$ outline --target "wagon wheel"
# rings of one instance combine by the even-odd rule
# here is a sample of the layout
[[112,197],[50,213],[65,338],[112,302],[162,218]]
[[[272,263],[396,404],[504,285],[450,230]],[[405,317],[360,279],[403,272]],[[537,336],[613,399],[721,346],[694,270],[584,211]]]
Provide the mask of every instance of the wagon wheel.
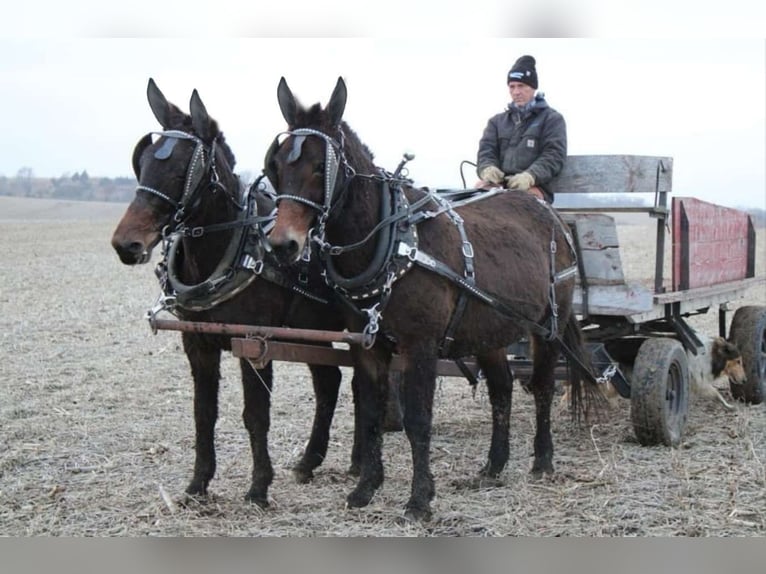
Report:
[[733,398],[753,404],[760,404],[766,397],[766,306],[745,306],[740,308],[735,312],[729,332],[729,340],[737,346],[740,351],[747,380],[745,384],[730,384],[730,388]]
[[664,338],[649,338],[641,345],[636,356],[631,383],[631,417],[635,433],[639,443],[645,446],[660,444],[677,447],[681,439],[688,413],[689,388],[689,377],[687,355],[681,343],[674,339]]

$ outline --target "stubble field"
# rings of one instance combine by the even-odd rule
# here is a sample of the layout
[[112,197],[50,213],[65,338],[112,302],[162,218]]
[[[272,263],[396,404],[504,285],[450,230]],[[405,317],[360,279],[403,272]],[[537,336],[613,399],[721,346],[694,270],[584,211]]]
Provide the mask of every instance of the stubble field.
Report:
[[[385,482],[368,508],[348,510],[343,501],[355,482],[347,474],[352,435],[352,409],[349,370],[345,370],[328,456],[310,485],[295,484],[290,470],[308,438],[313,412],[313,393],[305,365],[278,363],[275,370],[270,448],[276,474],[266,512],[243,500],[250,478],[250,448],[240,417],[242,401],[237,360],[225,356],[217,431],[218,467],[207,505],[178,505],[191,474],[194,452],[191,380],[178,333],[152,334],[143,316],[158,292],[152,264],[136,268],[122,266],[108,242],[125,206],[0,198],[0,338],[0,382],[0,535],[23,536],[559,536],[765,536],[766,528],[766,407],[737,405],[734,412],[693,397],[685,438],[679,449],[641,447],[635,440],[630,422],[630,402],[624,400],[598,425],[575,430],[564,413],[554,421],[555,476],[534,482],[529,478],[535,410],[532,397],[517,389],[513,396],[511,456],[498,487],[469,489],[463,485],[484,463],[489,440],[489,401],[483,388],[474,395],[464,379],[441,378],[435,398],[432,461],[437,493],[432,522],[413,525],[400,520],[409,493],[410,465],[409,445],[403,433],[387,434],[384,447]],[[653,273],[653,219],[644,223],[618,226],[628,277],[647,281]],[[702,333],[717,334],[717,312],[690,321]],[[764,288],[756,288],[734,305],[766,304]],[[764,248],[758,247],[759,274],[763,274]]]

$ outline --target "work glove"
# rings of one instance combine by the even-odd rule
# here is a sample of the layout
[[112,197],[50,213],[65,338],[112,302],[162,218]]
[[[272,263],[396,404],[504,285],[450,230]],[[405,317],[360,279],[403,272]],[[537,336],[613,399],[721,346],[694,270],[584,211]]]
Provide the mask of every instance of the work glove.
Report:
[[493,184],[500,185],[503,183],[505,175],[504,172],[494,165],[490,165],[485,167],[480,171],[479,176],[481,180],[486,181]]
[[512,190],[527,191],[534,186],[535,181],[533,176],[527,171],[506,177],[507,187]]

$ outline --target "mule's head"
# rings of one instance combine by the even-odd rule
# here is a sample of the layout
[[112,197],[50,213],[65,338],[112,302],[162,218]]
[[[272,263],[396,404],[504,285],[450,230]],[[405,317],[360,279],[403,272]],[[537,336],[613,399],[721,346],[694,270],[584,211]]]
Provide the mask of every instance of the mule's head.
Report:
[[235,159],[226,145],[217,151],[214,143],[222,139],[216,122],[210,118],[196,90],[191,95],[189,116],[167,100],[151,78],[146,89],[151,110],[162,127],[163,132],[149,133],[140,140],[133,151],[132,164],[138,183],[135,196],[114,232],[111,243],[124,264],[132,265],[149,262],[152,250],[162,238],[163,232],[179,225],[199,203],[201,191],[207,186],[210,169],[216,155],[232,170]]
[[713,342],[711,356],[712,354],[712,370],[714,377],[718,377],[722,373],[728,376],[729,382],[733,384],[744,384],[746,381],[746,374],[744,368],[740,351],[734,344],[721,337],[717,337]]
[[283,77],[278,85],[278,100],[281,112],[288,125],[287,137],[281,141],[277,137],[267,153],[264,171],[273,184],[278,194],[279,207],[275,226],[268,238],[278,258],[286,264],[298,259],[306,244],[310,230],[319,222],[325,220],[333,201],[340,177],[338,167],[342,157],[342,143],[337,139],[341,132],[341,123],[347,96],[345,82],[339,78],[326,109],[317,104],[307,108],[299,104]]

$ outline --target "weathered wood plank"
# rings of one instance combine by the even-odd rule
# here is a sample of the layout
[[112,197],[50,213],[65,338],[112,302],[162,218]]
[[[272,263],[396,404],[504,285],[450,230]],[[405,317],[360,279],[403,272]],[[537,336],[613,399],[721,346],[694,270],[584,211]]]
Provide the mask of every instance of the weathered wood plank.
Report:
[[749,232],[751,227],[749,215],[745,212],[702,201],[691,197],[675,197],[672,202],[673,232],[672,265],[673,272],[672,283],[674,290],[683,290],[729,282],[752,276],[753,265],[750,260],[752,252],[750,241],[754,241]]
[[[645,287],[639,284],[625,284],[621,285],[595,285],[588,288],[588,298],[587,315],[629,316],[650,311],[653,306],[653,293]],[[581,287],[576,285],[574,295],[574,311],[579,314],[586,314],[583,304],[583,295]]]
[[657,190],[672,192],[672,182],[673,159],[669,157],[626,155],[572,155],[568,157],[560,175],[548,185],[555,194],[564,193],[653,193]]
[[[619,244],[615,222],[613,217],[603,214],[594,214],[578,213],[576,214],[566,214],[562,216],[569,226],[575,236],[581,262],[588,285],[619,285],[625,282],[619,250]],[[578,275],[578,282],[582,281]]]
[[579,213],[562,215],[562,217],[570,227],[576,227],[577,232],[581,249],[600,250],[606,248],[619,246],[618,236],[615,223],[614,218],[604,214]]

